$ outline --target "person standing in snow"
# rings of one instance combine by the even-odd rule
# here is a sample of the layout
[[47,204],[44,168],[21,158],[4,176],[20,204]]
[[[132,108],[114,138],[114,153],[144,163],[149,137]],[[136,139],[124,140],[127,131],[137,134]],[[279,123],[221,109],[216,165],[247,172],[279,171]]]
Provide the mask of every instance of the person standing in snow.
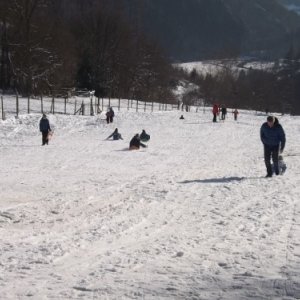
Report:
[[47,114],[43,114],[43,115],[40,121],[39,125],[40,131],[42,134],[42,145],[43,147],[46,143],[48,146],[48,142],[49,142],[47,138],[48,134],[51,130],[49,121],[46,115]]
[[239,113],[237,109],[236,109],[232,112],[234,115],[234,120],[237,121],[237,116]]
[[113,119],[115,115],[114,111],[112,107],[110,107],[109,111],[110,117],[109,115],[110,121],[111,124],[113,121]]
[[120,133],[119,134],[117,127],[114,132],[106,139],[110,139],[108,138],[113,137],[113,140],[117,140],[122,139],[123,141],[123,139]]
[[219,109],[217,104],[214,104],[212,111],[213,115],[213,122],[217,122],[217,114],[219,113]]
[[106,113],[106,121],[108,125],[110,122],[110,114],[109,109]]
[[227,113],[227,109],[225,105],[223,105],[221,111],[221,119],[224,120],[225,120],[226,115]]
[[141,143],[139,134],[136,134],[132,139],[130,142],[129,148],[131,149],[129,150],[137,150],[141,147],[140,146],[144,148],[148,147],[142,143]]
[[275,174],[279,175],[278,161],[279,153],[282,153],[284,151],[286,140],[285,133],[281,125],[279,124],[278,119],[273,116],[267,116],[267,122],[263,123],[260,130],[260,137],[262,142],[264,146],[264,156],[265,164],[267,171],[266,177],[272,177],[272,173],[271,157],[272,157]]

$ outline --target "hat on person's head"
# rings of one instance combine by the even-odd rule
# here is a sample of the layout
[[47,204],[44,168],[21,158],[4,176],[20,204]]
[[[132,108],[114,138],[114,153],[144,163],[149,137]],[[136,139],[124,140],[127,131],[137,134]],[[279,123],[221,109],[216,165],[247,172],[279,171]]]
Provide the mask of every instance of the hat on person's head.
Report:
[[271,123],[275,122],[275,117],[273,116],[268,116],[267,118],[267,122],[273,122]]

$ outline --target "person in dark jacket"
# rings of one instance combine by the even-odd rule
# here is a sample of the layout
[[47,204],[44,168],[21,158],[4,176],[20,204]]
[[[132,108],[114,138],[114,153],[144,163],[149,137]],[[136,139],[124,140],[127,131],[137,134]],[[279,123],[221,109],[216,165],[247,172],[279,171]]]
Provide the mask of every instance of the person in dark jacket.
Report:
[[182,116],[178,119],[184,119],[183,115],[180,115]]
[[114,132],[106,139],[110,139],[108,138],[113,137],[113,140],[117,140],[122,139],[123,141],[123,139],[120,133],[119,134],[117,127]]
[[221,111],[221,119],[224,120],[225,120],[226,115],[227,113],[227,109],[225,105],[223,105]]
[[42,145],[48,144],[48,142],[49,142],[47,137],[49,132],[51,131],[49,120],[48,120],[46,115],[44,113],[43,116],[41,120],[40,121],[39,125],[40,131],[42,134]]
[[266,177],[272,177],[272,166],[270,161],[272,156],[274,170],[275,168],[275,174],[279,176],[278,161],[278,157],[283,151],[285,147],[286,140],[285,133],[281,125],[279,124],[278,119],[273,116],[267,116],[267,122],[263,123],[260,130],[260,137],[262,142],[264,146],[264,156],[265,164],[267,169],[267,173]]
[[112,107],[110,107],[109,111],[110,117],[109,115],[110,121],[111,124],[113,121],[113,119],[115,115],[114,111]]
[[145,142],[150,140],[150,135],[145,132],[145,130],[142,130],[142,132],[140,136],[141,141]]
[[139,134],[136,134],[132,139],[130,142],[129,148],[131,149],[129,150],[137,150],[141,147],[140,146],[144,148],[148,147],[142,143],[141,143]]

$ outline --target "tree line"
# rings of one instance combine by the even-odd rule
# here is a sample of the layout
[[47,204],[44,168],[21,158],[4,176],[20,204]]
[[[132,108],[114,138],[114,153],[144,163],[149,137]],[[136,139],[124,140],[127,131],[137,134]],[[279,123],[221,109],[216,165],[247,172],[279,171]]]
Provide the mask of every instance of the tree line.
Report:
[[14,91],[26,96],[45,92],[54,95],[65,89],[77,87],[95,91],[95,95],[99,97],[108,97],[135,98],[143,100],[163,98],[167,101],[173,101],[174,97],[171,92],[170,82],[173,72],[173,68],[158,44],[148,36],[142,29],[140,20],[139,5],[130,5],[132,1],[120,0],[0,0],[0,89],[7,91]]
[[179,69],[180,76],[193,83],[194,85],[186,91],[182,98],[183,104],[187,107],[191,105],[200,104],[206,106],[211,106],[215,103],[233,108],[261,111],[269,110],[270,112],[287,113],[294,115],[300,115],[300,61],[296,60],[284,60],[284,64],[275,63],[273,69],[255,69],[251,68],[240,70],[236,68],[237,62],[230,60],[222,64],[222,67],[206,74],[200,74],[194,69],[189,73]]

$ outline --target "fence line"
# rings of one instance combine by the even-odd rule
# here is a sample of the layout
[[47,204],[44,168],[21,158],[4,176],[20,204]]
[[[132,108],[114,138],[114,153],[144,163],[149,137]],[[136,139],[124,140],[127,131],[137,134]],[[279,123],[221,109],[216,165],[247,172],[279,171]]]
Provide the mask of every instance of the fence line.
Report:
[[[153,112],[155,111],[182,110],[183,106],[179,102],[171,104],[152,101],[152,102],[128,99],[101,98],[91,97],[84,98],[80,97],[64,98],[44,97],[41,94],[39,98],[21,97],[17,94],[14,96],[1,96],[1,116],[2,120],[13,115],[17,117],[21,114],[40,113],[63,114],[72,115],[79,114],[83,116],[92,116],[100,113],[112,106],[115,111],[130,110],[138,112],[140,111],[145,112],[149,111]],[[78,108],[78,99],[83,100]]]

